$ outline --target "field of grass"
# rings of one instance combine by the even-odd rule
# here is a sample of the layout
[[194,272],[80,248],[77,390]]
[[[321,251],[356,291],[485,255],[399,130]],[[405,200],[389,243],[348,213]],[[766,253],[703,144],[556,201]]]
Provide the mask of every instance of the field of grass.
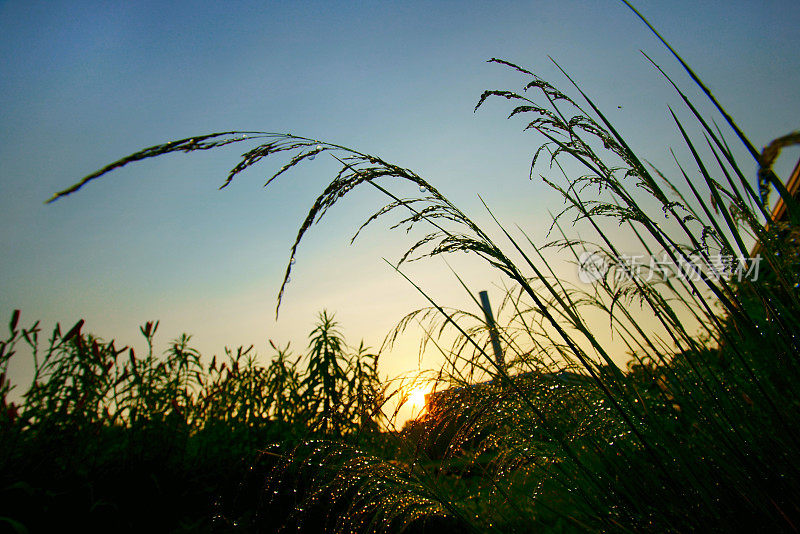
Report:
[[[717,117],[707,116],[662,72],[683,99],[692,124],[671,115],[692,159],[676,163],[679,173],[671,177],[650,166],[579,86],[564,91],[524,68],[500,59],[490,60],[519,74],[521,89],[485,91],[475,109],[492,100],[506,101],[512,118],[541,137],[529,178],[541,178],[563,195],[566,207],[554,217],[550,243],[536,244],[522,228],[510,228],[487,206],[495,227],[481,228],[431,183],[409,169],[334,143],[287,134],[231,131],[188,138],[148,148],[109,165],[52,197],[61,199],[122,165],[167,153],[208,150],[237,143],[248,147],[221,187],[252,165],[283,156],[290,158],[267,183],[314,157],[335,157],[341,169],[315,202],[298,232],[284,278],[286,286],[300,241],[334,204],[358,187],[377,188],[388,202],[361,226],[395,215],[399,227],[425,231],[395,267],[400,277],[404,261],[454,253],[474,254],[495,269],[507,292],[496,311],[497,327],[487,325],[475,294],[475,310],[452,310],[428,297],[421,281],[407,279],[431,304],[402,318],[386,345],[409,328],[423,327],[428,346],[439,350],[447,363],[428,378],[438,384],[425,413],[398,431],[390,427],[389,400],[404,401],[410,389],[378,380],[378,357],[362,346],[348,346],[331,315],[323,311],[302,355],[277,346],[268,365],[243,347],[205,365],[185,335],[173,341],[163,356],[152,351],[157,322],[142,326],[150,351],[140,356],[84,333],[81,322],[64,334],[58,327],[45,342],[38,323],[23,329],[15,312],[0,348],[0,522],[21,533],[69,523],[122,531],[317,532],[791,532],[800,529],[800,395],[800,269],[797,228],[800,208],[772,167],[782,148],[800,142],[796,131],[758,151],[677,53],[675,57],[716,107]],[[16,348],[26,345],[34,352],[35,378],[19,404],[12,404],[5,370]],[[581,266],[593,283],[579,285],[555,275],[550,253]],[[760,170],[750,177],[731,145],[742,145]],[[785,214],[773,220],[770,193],[779,195]],[[411,183],[418,196],[399,197],[397,185]],[[621,229],[629,233],[631,242],[611,238]]]
[[[209,530],[212,519],[211,510],[222,505],[222,496],[232,496],[267,444],[286,445],[313,437],[367,443],[377,435],[376,413],[383,400],[383,389],[377,378],[377,357],[361,346],[351,349],[344,341],[332,316],[323,311],[309,338],[309,350],[301,356],[274,345],[272,358],[259,358],[252,347],[227,350],[224,357],[204,365],[185,334],[171,342],[163,355],[154,354],[153,344],[159,322],[148,322],[140,328],[150,350],[144,355],[136,355],[133,349],[120,348],[82,331],[82,321],[65,333],[57,326],[45,342],[38,322],[21,328],[19,312],[13,312],[7,338],[0,343],[0,474],[0,521],[19,531],[46,532],[64,523],[124,531]],[[16,352],[32,354],[35,372],[30,386],[17,402],[12,401],[7,366]],[[275,464],[276,451],[263,456],[261,463]]]

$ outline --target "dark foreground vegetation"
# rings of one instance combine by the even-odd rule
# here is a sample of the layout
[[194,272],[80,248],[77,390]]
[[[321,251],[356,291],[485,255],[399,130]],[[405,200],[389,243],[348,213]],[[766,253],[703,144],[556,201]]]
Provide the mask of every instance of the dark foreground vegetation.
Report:
[[[154,156],[246,143],[249,147],[223,185],[264,158],[291,157],[272,179],[321,154],[337,158],[342,168],[315,203],[298,234],[285,279],[304,234],[341,198],[357,187],[374,187],[387,194],[387,204],[366,221],[400,215],[400,226],[426,230],[395,268],[409,258],[461,252],[477,255],[494,268],[507,289],[493,329],[475,312],[447,309],[435,302],[403,319],[387,344],[411,324],[423,324],[429,345],[440,351],[448,363],[433,376],[439,385],[426,414],[399,432],[381,431],[387,399],[397,391],[377,381],[377,359],[362,348],[349,349],[327,315],[322,315],[306,355],[298,361],[279,347],[268,365],[242,349],[204,366],[183,336],[161,357],[123,352],[75,329],[38,341],[38,327],[19,328],[15,314],[3,352],[2,366],[21,339],[35,347],[37,376],[19,406],[9,404],[7,378],[3,383],[1,519],[13,529],[44,530],[69,523],[102,530],[305,532],[687,532],[796,531],[800,526],[800,360],[800,279],[797,235],[800,207],[771,167],[783,147],[800,141],[800,133],[786,134],[759,152],[679,56],[674,56],[717,108],[725,133],[665,74],[687,107],[672,116],[688,157],[671,177],[649,166],[578,86],[575,99],[525,69],[502,60],[491,60],[521,74],[522,91],[485,91],[476,107],[497,99],[511,103],[510,115],[544,138],[530,169],[562,194],[567,206],[553,221],[553,241],[540,247],[521,229],[509,229],[490,211],[497,226],[483,229],[424,178],[378,157],[316,139],[261,132],[225,132],[183,139],[146,149],[107,166],[54,197],[63,197],[120,166]],[[574,284],[552,267],[555,258],[585,264],[587,251],[610,267],[592,271],[594,284]],[[633,248],[644,257],[661,259],[635,267],[619,260]],[[740,152],[756,161],[759,176],[752,176],[736,160]],[[151,347],[156,323],[141,328]],[[624,241],[608,237],[621,228],[629,233]],[[769,193],[777,193],[781,208],[773,210]],[[630,362],[620,368],[619,344]],[[600,330],[614,332],[613,347]],[[425,295],[422,282],[408,281]]]
[[[0,344],[0,521],[17,531],[49,532],[67,524],[100,531],[144,531],[210,530],[213,510],[222,513],[223,495],[231,498],[254,466],[274,465],[282,449],[261,453],[265,446],[298,443],[312,435],[369,444],[377,435],[375,416],[383,394],[377,378],[377,358],[361,347],[351,350],[345,343],[333,318],[323,311],[311,335],[307,353],[299,357],[273,344],[273,358],[258,358],[252,347],[227,350],[224,357],[204,364],[186,334],[171,342],[164,355],[153,354],[153,342],[159,323],[149,322],[140,328],[149,348],[147,354],[137,356],[132,348],[119,348],[82,331],[82,321],[65,333],[58,326],[46,339],[38,323],[22,328],[18,311],[11,318],[8,337]],[[30,388],[15,402],[11,400],[7,367],[18,350],[34,359],[34,374]],[[271,513],[276,523],[287,516],[286,502]]]

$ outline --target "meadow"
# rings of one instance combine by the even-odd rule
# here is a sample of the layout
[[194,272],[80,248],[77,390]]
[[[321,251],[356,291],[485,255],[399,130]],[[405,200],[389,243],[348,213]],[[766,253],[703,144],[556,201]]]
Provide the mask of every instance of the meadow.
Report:
[[[474,310],[454,310],[428,296],[421,281],[406,279],[431,305],[409,313],[387,337],[384,349],[410,328],[424,331],[426,345],[440,352],[446,364],[411,384],[379,380],[379,351],[346,341],[332,313],[321,311],[303,350],[275,344],[266,359],[244,346],[209,360],[194,350],[187,334],[171,341],[163,355],[154,350],[158,321],[140,327],[149,349],[142,355],[86,332],[84,323],[46,333],[37,322],[24,326],[19,311],[12,314],[6,339],[0,345],[0,523],[17,532],[43,532],[68,523],[90,530],[197,532],[703,532],[796,531],[800,525],[798,354],[800,347],[800,254],[797,230],[800,208],[773,166],[783,148],[800,143],[800,133],[787,133],[759,151],[680,56],[673,56],[716,109],[711,117],[655,64],[654,73],[672,85],[686,107],[670,115],[690,159],[675,159],[677,174],[668,176],[631,149],[625,136],[565,71],[562,89],[515,63],[493,58],[489,61],[519,74],[520,88],[484,91],[475,111],[494,102],[541,141],[526,179],[542,179],[562,196],[546,243],[537,244],[522,227],[512,227],[486,205],[493,227],[480,226],[427,179],[398,164],[332,142],[288,134],[251,131],[214,132],[150,147],[110,164],[53,196],[57,201],[123,165],[166,154],[247,146],[220,188],[254,165],[284,158],[266,185],[313,158],[334,158],[341,168],[311,207],[297,234],[278,299],[279,306],[302,240],[336,203],[358,188],[378,189],[387,200],[359,229],[386,219],[395,231],[417,230],[421,236],[393,267],[402,278],[404,262],[454,254],[473,254],[493,268],[506,290],[492,324],[483,316],[478,295],[462,284],[475,303]],[[436,385],[423,415],[395,429],[393,413],[421,383]],[[25,352],[34,359],[34,379],[18,401],[12,400],[8,363]],[[553,258],[574,265],[589,284],[558,277]],[[740,145],[760,170],[753,177],[736,158]]]

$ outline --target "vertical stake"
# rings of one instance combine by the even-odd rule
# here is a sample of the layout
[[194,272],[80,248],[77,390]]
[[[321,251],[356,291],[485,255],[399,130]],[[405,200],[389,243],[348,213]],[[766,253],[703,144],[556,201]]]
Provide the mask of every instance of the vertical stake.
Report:
[[484,290],[479,293],[480,298],[487,325],[489,329],[490,337],[496,362],[499,368],[505,370],[505,363],[498,333],[492,311],[487,291]]

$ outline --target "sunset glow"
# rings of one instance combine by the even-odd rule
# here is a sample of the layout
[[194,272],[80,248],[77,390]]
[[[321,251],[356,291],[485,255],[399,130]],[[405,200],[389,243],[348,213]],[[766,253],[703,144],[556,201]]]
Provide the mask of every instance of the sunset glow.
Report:
[[412,409],[421,409],[425,407],[425,397],[429,392],[430,388],[426,387],[419,387],[412,390],[409,394],[409,402],[412,406]]

